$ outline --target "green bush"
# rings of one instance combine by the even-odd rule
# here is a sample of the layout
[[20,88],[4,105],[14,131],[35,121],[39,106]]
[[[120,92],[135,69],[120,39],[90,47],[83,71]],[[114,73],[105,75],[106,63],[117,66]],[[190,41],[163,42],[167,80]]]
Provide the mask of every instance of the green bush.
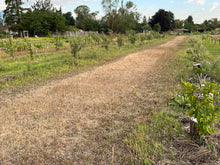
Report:
[[81,50],[81,44],[80,40],[76,40],[75,37],[71,42],[70,40],[71,54],[72,54],[74,58],[78,58],[78,56],[77,56],[79,51]]
[[120,36],[118,36],[117,39],[117,43],[120,49],[122,48],[120,47],[122,47],[124,43],[123,42],[123,38]]

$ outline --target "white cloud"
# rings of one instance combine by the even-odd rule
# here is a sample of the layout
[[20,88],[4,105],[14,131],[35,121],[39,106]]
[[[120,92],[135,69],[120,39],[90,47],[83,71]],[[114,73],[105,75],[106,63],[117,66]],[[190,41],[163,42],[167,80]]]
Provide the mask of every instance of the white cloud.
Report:
[[59,10],[61,6],[62,11],[66,9],[66,8],[60,5],[54,5],[54,7],[58,10]]
[[212,6],[210,10],[210,12],[211,12],[216,9],[219,5],[219,2],[214,2],[213,1]]
[[6,7],[7,6],[3,3],[5,2],[0,2],[0,11],[3,11]]
[[188,4],[190,4],[203,5],[206,3],[206,0],[188,0],[183,3]]

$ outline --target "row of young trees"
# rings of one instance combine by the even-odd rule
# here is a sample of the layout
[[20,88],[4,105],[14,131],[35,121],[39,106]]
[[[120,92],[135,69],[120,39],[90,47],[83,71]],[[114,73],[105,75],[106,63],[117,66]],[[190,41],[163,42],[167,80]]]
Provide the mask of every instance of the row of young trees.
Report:
[[[185,28],[195,32],[196,28],[191,15],[185,20],[175,20],[172,12],[161,9],[157,12],[148,21],[145,16],[142,23],[140,19],[140,14],[137,10],[136,5],[131,1],[124,2],[123,0],[102,0],[101,4],[105,12],[105,14],[101,19],[97,19],[98,12],[91,12],[88,6],[82,5],[78,6],[74,11],[77,17],[74,19],[71,12],[63,13],[62,12],[61,8],[58,10],[54,7],[50,0],[38,0],[29,8],[22,8],[23,0],[5,0],[6,8],[4,11],[4,20],[5,24],[9,25],[13,31],[20,32],[24,30],[28,30],[30,35],[35,35],[44,36],[51,32],[64,32],[68,30],[72,30],[74,26],[80,29],[87,31],[91,31],[106,32],[111,31],[117,33],[124,33],[129,30],[134,30],[138,32],[142,32],[144,30],[166,31],[175,29],[176,28]],[[200,26],[205,30],[212,30],[220,26],[220,21],[214,19],[212,20],[207,20]],[[0,26],[2,21],[0,19]]]

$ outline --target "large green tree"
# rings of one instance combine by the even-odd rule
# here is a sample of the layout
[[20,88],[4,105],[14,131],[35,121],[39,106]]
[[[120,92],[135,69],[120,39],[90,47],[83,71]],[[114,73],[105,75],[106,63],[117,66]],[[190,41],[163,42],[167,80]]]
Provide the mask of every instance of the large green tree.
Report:
[[[105,18],[106,17],[107,18],[106,21],[108,22],[106,22],[108,27],[113,31],[114,30],[115,20],[117,13],[117,9],[119,4],[119,0],[102,0],[102,6],[106,14]],[[123,0],[122,3],[123,5]]]
[[154,17],[153,15],[149,22],[149,23],[153,29],[154,25],[159,23],[161,27],[161,31],[164,31],[173,30],[175,26],[174,15],[173,13],[169,11],[165,11],[164,9],[159,9],[159,11],[155,13]]
[[96,19],[96,14],[97,16],[98,12],[90,12],[90,10],[88,6],[84,5],[81,5],[77,7],[74,11],[76,14],[77,15],[76,20],[76,27],[80,29],[82,29],[86,31],[98,31],[99,27],[99,23]]
[[57,31],[62,32],[66,31],[66,24],[65,26],[66,21],[65,17],[62,15],[60,10],[56,10],[53,6],[50,0],[40,0],[35,3],[30,10],[22,15],[23,20],[22,23],[23,29],[29,31],[30,35],[35,35],[44,36],[51,32],[55,32]]
[[[105,27],[112,30],[113,32],[120,33],[124,33],[128,30],[132,30],[131,29],[135,30],[141,28],[141,26],[138,22],[140,14],[135,10],[137,10],[135,5],[133,2],[129,1],[125,3],[124,2],[123,0],[121,1],[102,1],[103,6],[104,10],[105,8],[106,14],[103,18],[103,22],[105,22]],[[120,3],[120,7],[119,5]]]
[[66,12],[68,13],[64,13],[63,16],[65,17],[66,21],[66,25],[69,26],[74,26],[75,25],[75,21],[73,17],[71,12]]
[[192,31],[196,31],[196,27],[194,23],[193,18],[192,16],[187,16],[189,17],[185,20],[184,24],[184,28],[190,30],[192,33]]
[[21,16],[24,9],[21,7],[23,3],[22,0],[5,0],[6,8],[3,12],[4,12],[4,15],[3,16],[6,24],[11,26],[11,29],[14,31],[18,31],[19,33],[22,29],[21,22]]
[[214,30],[219,27],[219,23],[217,18],[214,18],[210,20],[206,20],[202,23],[201,27],[206,31],[210,31]]

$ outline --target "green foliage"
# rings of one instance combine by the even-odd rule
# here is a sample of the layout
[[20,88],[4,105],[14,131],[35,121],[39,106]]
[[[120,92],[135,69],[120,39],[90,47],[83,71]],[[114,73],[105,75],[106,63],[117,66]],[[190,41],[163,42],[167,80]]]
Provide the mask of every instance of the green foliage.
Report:
[[199,38],[195,37],[191,37],[188,42],[189,44],[189,48],[187,50],[188,55],[190,55],[194,62],[197,62],[202,60],[206,54],[206,49],[204,45],[203,45],[201,40]]
[[159,32],[161,31],[161,27],[159,23],[155,24],[154,23],[153,29],[154,31]]
[[106,50],[107,51],[108,51],[109,45],[110,44],[110,40],[108,39],[109,38],[103,35],[102,38],[103,43],[102,41],[102,48],[103,46]]
[[95,43],[99,44],[101,42],[101,38],[97,35],[96,34],[92,34],[91,36],[93,40],[94,42],[95,40]]
[[123,45],[124,44],[122,36],[119,35],[117,38],[117,43],[120,49],[121,49],[121,48]]
[[[153,15],[149,23],[153,29],[154,30],[158,32],[161,30],[162,31],[166,31],[173,30],[175,25],[174,16],[174,14],[172,12],[163,10],[164,9],[160,9],[159,11],[158,9],[158,13],[157,11],[154,16]],[[158,25],[155,27],[156,24],[159,24],[161,29],[160,30]]]
[[183,86],[183,95],[187,98],[189,106],[188,114],[195,117],[196,118],[198,122],[197,126],[199,130],[199,134],[203,136],[207,134],[208,132],[209,134],[214,133],[215,133],[216,130],[211,125],[215,123],[215,120],[219,120],[220,118],[219,109],[218,105],[214,103],[216,98],[218,94],[219,95],[218,87],[216,84],[204,81],[203,81],[198,85],[197,85],[187,82],[182,82]]
[[154,112],[149,121],[142,123],[138,124],[137,128],[130,135],[126,141],[127,147],[133,151],[134,152],[131,152],[134,165],[135,164],[157,164],[165,150],[164,144],[165,144],[170,140],[171,140],[173,136],[178,135],[183,135],[180,124],[177,120],[172,117],[170,117],[171,113],[163,112]]
[[33,46],[31,42],[26,38],[24,40],[27,46],[29,52],[30,60],[33,60],[34,59],[33,52]]
[[151,26],[147,24],[148,25],[146,25],[142,28],[147,31],[151,31],[152,30]]
[[77,7],[74,11],[75,12],[77,16],[76,19],[76,27],[80,29],[82,29],[86,31],[98,31],[99,29],[99,24],[95,17],[99,13],[97,12],[92,12],[91,14],[89,7],[85,5],[81,5]]
[[[85,67],[97,65],[102,64],[107,61],[117,58],[144,48],[148,48],[149,46],[158,43],[160,43],[164,40],[156,40],[150,41],[143,45],[137,48],[130,47],[130,41],[124,39],[123,41],[125,49],[119,51],[116,39],[117,38],[113,38],[112,42],[108,46],[108,51],[101,51],[100,47],[102,46],[102,37],[96,34],[93,35],[95,36],[91,35],[92,41],[92,45],[83,45],[83,40],[89,36],[77,37],[60,38],[66,48],[66,50],[50,53],[51,49],[53,52],[54,44],[54,38],[42,37],[44,38],[28,38],[29,46],[29,51],[27,45],[24,41],[24,39],[19,39],[13,40],[14,50],[18,55],[22,54],[18,52],[17,46],[19,45],[19,51],[26,51],[21,53],[24,54],[28,54],[28,56],[17,56],[15,60],[9,57],[11,55],[3,54],[5,53],[0,54],[0,66],[0,77],[10,75],[14,75],[15,79],[6,82],[0,83],[0,89],[4,88],[11,87],[28,84],[35,82],[44,81],[58,75],[62,75],[72,70],[77,70],[81,67]],[[35,48],[38,55],[37,58],[31,58],[29,54],[31,51],[35,53]],[[5,42],[9,42],[8,41],[0,41],[0,45],[4,51],[5,46]],[[67,47],[71,47],[72,42],[71,54]],[[78,54],[80,50],[80,58],[79,60]],[[106,37],[110,37],[107,34]],[[80,65],[78,65],[80,61]]]
[[23,4],[22,0],[5,0],[6,8],[4,11],[4,15],[3,15],[5,23],[8,25],[11,25],[11,28],[15,31],[20,32],[22,30],[21,21],[21,15],[24,9],[22,8],[22,4]]
[[114,0],[110,1],[108,0],[102,0],[102,5],[104,10],[106,14],[103,18],[104,24],[103,26],[107,28],[107,29],[111,29],[112,32],[122,33],[126,33],[126,31],[131,30],[136,28],[140,15],[137,11],[137,9],[135,5],[132,1],[128,1],[124,3],[124,1],[122,0]]
[[63,16],[65,17],[66,21],[66,25],[69,26],[74,26],[75,25],[75,21],[73,17],[71,12],[66,12],[68,13],[64,13]]
[[186,59],[192,63],[192,61],[199,63],[199,67],[194,66],[193,70],[193,74],[190,82],[186,82],[182,80],[182,94],[174,96],[172,99],[174,102],[170,105],[178,105],[186,109],[187,109],[187,113],[197,119],[197,127],[201,136],[208,134],[214,133],[216,131],[213,127],[212,123],[213,124],[220,120],[219,96],[220,96],[219,90],[219,86],[215,83],[217,79],[216,78],[218,74],[218,59],[214,59],[213,55],[207,53],[207,45],[206,40],[210,37],[206,36],[202,36],[203,41],[198,37],[190,37],[189,41],[189,47],[187,50],[188,57],[190,57]]
[[211,67],[210,72],[210,74],[214,76],[216,80],[216,81],[220,82],[220,58],[218,58],[217,60],[216,58],[216,62],[215,60]]
[[11,38],[10,36],[7,42],[6,40],[3,44],[5,48],[6,49],[4,49],[6,53],[10,54],[10,56],[14,58],[15,46],[15,44]]
[[196,29],[196,25],[194,24],[193,17],[191,16],[187,16],[189,17],[185,20],[184,24],[184,28],[190,30],[190,32],[197,30]]
[[50,33],[48,32],[57,32],[55,31],[64,32],[67,30],[66,24],[66,20],[64,16],[57,11],[55,9],[51,3],[50,0],[44,0],[46,1],[39,0],[41,1],[37,1],[33,6],[32,4],[32,10],[28,10],[27,12],[22,14],[22,22],[21,24],[23,29],[28,30],[30,35],[32,36],[36,35],[41,36],[46,36]]
[[81,49],[81,41],[74,38],[74,39],[70,41],[71,53],[73,57],[77,59],[78,57],[78,53]]
[[140,38],[141,44],[143,44],[146,39],[146,36],[142,34],[141,33]]
[[136,35],[135,31],[131,30],[129,31],[127,31],[127,35],[129,40],[131,44],[135,45],[136,39]]
[[55,44],[56,51],[58,51],[60,48],[61,46],[62,48],[63,44],[59,35],[58,36],[58,32],[57,35],[56,35],[54,44]]

